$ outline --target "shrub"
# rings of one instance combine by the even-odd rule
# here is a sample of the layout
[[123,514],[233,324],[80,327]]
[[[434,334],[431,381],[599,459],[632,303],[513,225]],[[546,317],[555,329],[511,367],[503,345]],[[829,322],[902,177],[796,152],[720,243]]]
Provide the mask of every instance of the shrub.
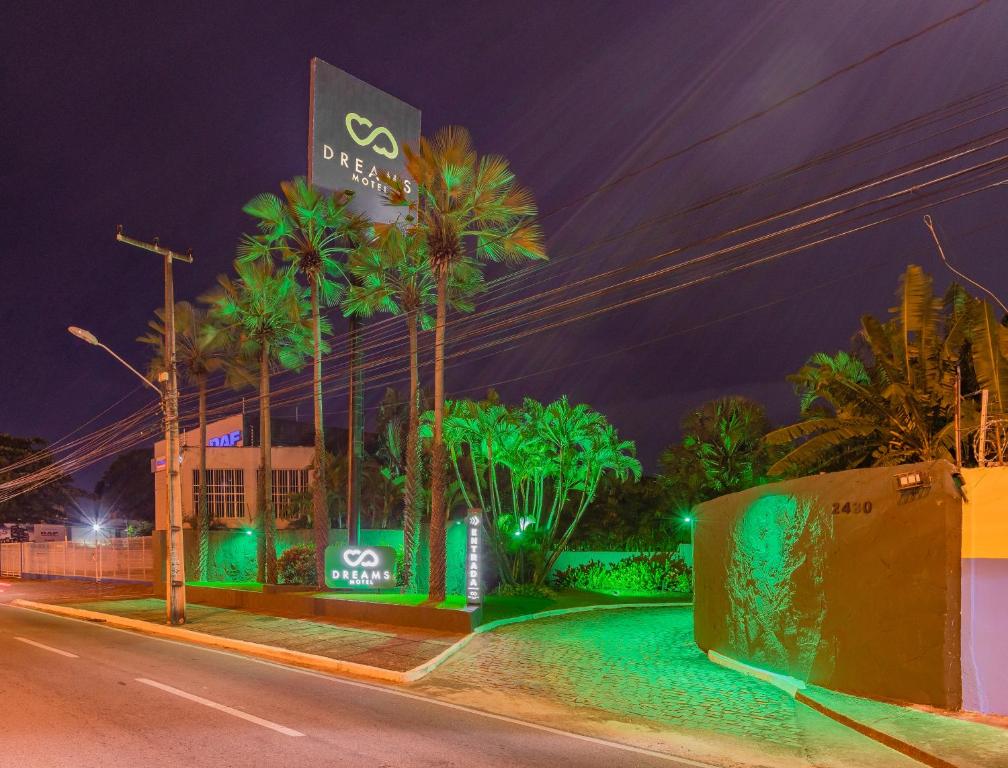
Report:
[[629,557],[613,563],[593,561],[554,573],[553,582],[559,588],[570,588],[591,591],[670,592],[690,592],[690,568],[677,553],[656,553]]
[[495,592],[496,595],[507,597],[523,597],[546,598],[552,598],[556,597],[556,593],[551,589],[544,585],[526,584],[501,585]]
[[283,584],[299,584],[312,585],[316,584],[315,561],[315,549],[313,545],[295,545],[284,551],[277,562],[279,581]]

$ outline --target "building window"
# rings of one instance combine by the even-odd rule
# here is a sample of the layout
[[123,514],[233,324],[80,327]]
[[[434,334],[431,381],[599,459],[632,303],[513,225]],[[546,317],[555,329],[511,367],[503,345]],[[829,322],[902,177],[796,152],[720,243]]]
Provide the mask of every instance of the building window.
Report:
[[[244,472],[240,469],[208,469],[206,473],[207,479],[207,504],[210,518],[241,518],[245,516]],[[199,488],[200,472],[197,468],[193,473],[193,490],[194,508],[197,512],[199,508]]]
[[280,518],[289,519],[296,516],[297,511],[294,502],[294,497],[308,490],[308,470],[274,469],[272,473],[272,500],[276,517]]

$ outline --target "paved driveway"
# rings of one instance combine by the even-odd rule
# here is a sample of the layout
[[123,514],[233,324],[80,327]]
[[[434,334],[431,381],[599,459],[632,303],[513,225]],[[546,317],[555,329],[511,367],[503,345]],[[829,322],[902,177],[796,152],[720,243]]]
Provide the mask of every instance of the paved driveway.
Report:
[[692,608],[610,610],[576,614],[512,625],[475,637],[470,644],[431,675],[412,686],[419,691],[500,713],[723,765],[799,765],[909,768],[918,764],[840,726],[792,700],[788,695],[774,687],[710,663],[692,641]]

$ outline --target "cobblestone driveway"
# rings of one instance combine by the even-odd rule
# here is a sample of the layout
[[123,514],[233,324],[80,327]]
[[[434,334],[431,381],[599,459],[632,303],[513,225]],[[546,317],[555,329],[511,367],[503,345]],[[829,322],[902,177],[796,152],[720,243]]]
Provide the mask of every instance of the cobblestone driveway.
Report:
[[692,609],[685,607],[596,611],[515,624],[475,637],[471,643],[436,671],[413,687],[421,692],[508,715],[724,765],[757,765],[878,766],[906,768],[917,764],[846,729],[795,702],[784,691],[713,664],[698,650],[692,639]]

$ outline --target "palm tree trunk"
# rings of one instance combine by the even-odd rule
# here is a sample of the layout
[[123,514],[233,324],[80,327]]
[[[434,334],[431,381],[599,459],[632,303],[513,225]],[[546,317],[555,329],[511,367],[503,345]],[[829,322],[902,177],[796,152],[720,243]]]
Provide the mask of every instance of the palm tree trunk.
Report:
[[405,479],[403,491],[403,561],[402,580],[407,592],[413,592],[413,561],[416,519],[416,491],[418,459],[418,431],[419,407],[417,318],[415,312],[408,312],[407,317],[409,340],[409,358],[410,376],[408,430],[407,437]]
[[446,589],[446,550],[445,533],[447,512],[445,495],[446,487],[446,457],[443,436],[444,396],[444,352],[447,282],[448,272],[445,266],[438,275],[437,303],[435,335],[434,406],[434,432],[431,459],[431,517],[429,531],[429,542],[430,558],[428,598],[439,602],[444,600]]
[[198,494],[199,502],[197,516],[198,542],[198,578],[205,581],[209,579],[209,539],[210,521],[207,494],[207,469],[206,465],[207,451],[206,390],[206,376],[200,376],[198,384],[199,388],[198,401],[200,445],[199,452],[199,483]]
[[359,317],[354,315],[350,317],[348,330],[350,367],[349,376],[348,409],[347,486],[347,542],[354,546],[359,543],[361,504],[361,471],[363,463],[363,360]]
[[259,504],[261,525],[260,548],[262,561],[259,567],[264,583],[275,584],[276,578],[275,522],[273,515],[272,491],[271,439],[270,387],[269,364],[269,343],[263,342],[260,361],[260,420],[261,468]]
[[313,488],[313,521],[315,552],[316,583],[320,588],[325,586],[325,550],[328,544],[330,522],[326,501],[326,494],[324,478],[325,456],[322,393],[322,373],[320,317],[317,279],[311,279],[311,305],[313,329],[313,352],[314,356],[313,375],[314,431],[315,465],[315,480]]

